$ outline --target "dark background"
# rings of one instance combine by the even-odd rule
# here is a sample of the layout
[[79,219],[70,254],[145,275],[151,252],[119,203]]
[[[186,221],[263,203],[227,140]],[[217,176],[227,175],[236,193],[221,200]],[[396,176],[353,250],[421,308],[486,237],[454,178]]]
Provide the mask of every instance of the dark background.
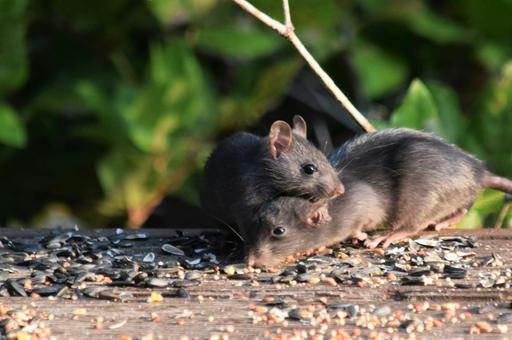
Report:
[[[290,44],[229,1],[203,0],[172,0],[50,1],[0,0],[0,226],[49,226],[77,224],[84,227],[136,226],[202,226],[206,223],[197,207],[200,173],[206,157],[219,139],[243,128],[263,135],[275,118],[289,120],[295,113],[303,114],[309,124],[311,139],[327,151],[360,131],[317,80]],[[405,126],[430,130],[484,159],[493,171],[512,178],[512,0],[460,0],[440,1],[400,0],[382,1],[290,0],[292,17],[299,37],[356,106],[378,127]],[[493,225],[504,196],[498,192],[485,191],[461,226],[474,227]],[[252,2],[278,20],[282,20],[281,1],[260,0]]]

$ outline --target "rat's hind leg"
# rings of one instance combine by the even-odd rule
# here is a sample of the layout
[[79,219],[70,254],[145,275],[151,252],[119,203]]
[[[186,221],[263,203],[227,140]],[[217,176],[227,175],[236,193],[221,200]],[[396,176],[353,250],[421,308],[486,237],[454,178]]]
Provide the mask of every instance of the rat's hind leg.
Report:
[[448,228],[460,222],[467,212],[468,211],[466,208],[462,208],[457,211],[453,214],[451,215],[447,218],[435,224],[434,227],[435,231],[439,231],[443,229]]
[[453,214],[437,223],[429,222],[424,223],[421,228],[399,228],[387,234],[379,236],[372,240],[368,240],[364,243],[367,247],[373,249],[380,245],[384,248],[388,247],[391,244],[404,238],[416,235],[419,232],[426,229],[431,226],[437,231],[447,228],[459,222],[464,216],[467,212],[467,208],[461,208]]
[[391,244],[395,242],[414,235],[418,232],[412,230],[398,229],[400,230],[391,231],[390,233],[383,235],[377,237],[372,240],[368,240],[364,243],[366,247],[371,249],[375,248],[380,245],[383,248],[387,248]]

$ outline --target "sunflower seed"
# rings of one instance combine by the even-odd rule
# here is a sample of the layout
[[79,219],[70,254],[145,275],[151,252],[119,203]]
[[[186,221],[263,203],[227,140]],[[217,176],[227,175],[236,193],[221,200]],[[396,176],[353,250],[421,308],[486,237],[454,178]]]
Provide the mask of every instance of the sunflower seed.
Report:
[[185,255],[184,251],[176,247],[169,244],[166,244],[162,245],[161,249],[166,253],[178,256],[183,256]]

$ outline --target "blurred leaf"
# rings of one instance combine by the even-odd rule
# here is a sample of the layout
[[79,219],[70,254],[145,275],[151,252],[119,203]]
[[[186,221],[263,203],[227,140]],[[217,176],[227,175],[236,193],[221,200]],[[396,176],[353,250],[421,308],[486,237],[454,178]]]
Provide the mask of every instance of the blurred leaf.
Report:
[[360,40],[353,46],[352,53],[352,59],[355,70],[359,78],[363,93],[370,98],[376,98],[386,94],[398,88],[406,79],[408,71],[406,65],[398,58],[365,41]]
[[498,41],[486,40],[482,42],[476,46],[476,52],[480,60],[490,69],[497,72],[512,54],[512,49],[508,39],[501,42]]
[[146,2],[149,8],[158,20],[162,23],[168,25],[175,25],[184,23],[194,18],[202,15],[208,12],[211,8],[217,4],[217,0],[148,0]]
[[479,156],[484,158],[492,169],[502,175],[506,175],[512,177],[512,143],[512,117],[512,61],[509,62],[503,66],[501,74],[494,81],[490,82],[478,99],[478,102],[473,113],[469,130],[472,136],[469,140],[473,144],[470,146],[479,145]]
[[198,34],[196,43],[200,48],[218,55],[237,59],[246,58],[256,58],[271,54],[286,43],[285,40],[276,33],[272,31],[256,25],[246,26],[243,30],[238,27],[233,28],[231,22],[229,25],[216,27],[204,27]]
[[404,17],[413,32],[440,43],[462,42],[468,40],[469,36],[469,32],[467,30],[448,19],[439,16],[430,11],[427,7],[423,7],[421,10],[417,11],[416,15],[408,15]]
[[135,178],[139,177],[140,170],[134,172],[133,169],[143,169],[143,158],[132,155],[128,157],[131,153],[118,149],[117,152],[112,152],[98,163],[97,171],[101,186],[107,197],[101,204],[100,208],[102,213],[108,216],[114,216],[125,212],[127,208],[139,205],[143,203],[140,196],[144,192],[141,190],[130,190],[128,182],[133,183]]
[[440,123],[440,135],[452,143],[458,143],[466,131],[467,125],[460,111],[457,96],[453,89],[439,82],[428,82],[428,89],[430,90],[438,110]]
[[512,34],[512,22],[510,19],[510,13],[512,13],[512,2],[509,0],[495,0],[491,1],[469,0],[459,1],[459,7],[461,11],[466,16],[466,20],[470,26],[477,30],[484,36],[505,39],[509,42]]
[[23,124],[19,118],[18,114],[13,110],[9,107],[3,104],[0,104],[0,142],[11,146],[20,147],[25,147],[27,139],[25,129]]
[[223,129],[227,129],[242,128],[260,117],[266,112],[281,98],[287,89],[293,77],[298,71],[301,64],[296,60],[283,59],[274,63],[256,68],[252,65],[247,65],[241,69],[236,80],[237,86],[231,95],[224,97],[220,105],[221,125]]
[[411,84],[404,99],[399,107],[392,113],[391,120],[391,125],[394,127],[406,127],[420,130],[421,129],[426,129],[441,135],[438,109],[431,94],[425,85],[419,79],[415,79]]
[[393,0],[384,2],[379,0],[361,0],[357,3],[364,8],[369,13],[377,19],[383,19],[403,22],[415,33],[424,37],[440,43],[458,42],[466,40],[468,37],[469,31],[458,23],[444,16],[439,15],[433,11],[422,0]]
[[28,65],[26,56],[25,41],[25,24],[24,15],[27,3],[27,0],[0,0],[0,95],[8,91],[19,87],[26,80]]
[[[114,147],[117,145],[125,145],[129,139],[128,128],[124,120],[119,113],[119,109],[131,101],[134,95],[134,91],[125,86],[119,86],[116,95],[112,97],[107,97],[104,93],[106,90],[89,81],[77,81],[75,87],[75,91],[84,102],[85,107],[93,111],[99,119],[99,126],[92,127],[92,131],[86,132],[83,128],[81,132],[102,140]],[[111,132],[116,130],[116,134]]]
[[150,67],[147,81],[132,102],[127,101],[120,111],[127,124],[130,135],[135,145],[147,152],[163,152],[174,142],[168,137],[174,134],[189,134],[206,136],[213,127],[215,107],[214,95],[193,53],[183,44],[175,42],[164,46],[155,45],[151,48]]
[[350,40],[354,38],[354,31],[358,24],[353,12],[349,9],[352,5],[348,2],[333,0],[322,0],[322,4],[320,7],[317,1],[313,0],[295,0],[290,2],[292,19],[297,32],[297,34],[307,48],[318,61],[322,61],[348,45]]
[[216,125],[216,101],[212,89],[192,51],[184,44],[176,40],[171,44],[155,44],[150,49],[150,58],[145,82],[135,87],[120,86],[114,96],[108,100],[93,86],[82,83],[81,92],[91,105],[101,111],[103,126],[107,128],[119,120],[129,140],[119,139],[117,144],[112,145],[110,152],[98,165],[98,175],[106,197],[100,205],[103,214],[114,215],[127,210],[130,225],[136,226],[142,223],[152,209],[167,192],[176,192],[198,166],[198,161],[203,150],[209,146],[204,142]]
[[[484,220],[490,213],[497,216],[503,204],[504,194],[498,191],[492,190],[483,190],[478,196],[473,205],[471,209],[461,222],[456,225],[461,228],[472,228],[491,227],[495,224],[489,225],[484,225]],[[496,222],[493,219],[492,223]]]

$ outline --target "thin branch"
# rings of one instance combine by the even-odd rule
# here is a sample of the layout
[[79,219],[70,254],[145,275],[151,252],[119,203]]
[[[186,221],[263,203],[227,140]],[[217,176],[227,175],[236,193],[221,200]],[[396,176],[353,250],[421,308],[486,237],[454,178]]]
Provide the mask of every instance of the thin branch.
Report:
[[294,28],[291,19],[288,0],[283,0],[283,6],[285,22],[284,25],[261,11],[245,0],[232,0],[243,9],[255,17],[269,27],[277,32],[291,42],[292,44],[312,69],[319,77],[325,85],[335,97],[338,101],[349,113],[358,124],[367,132],[376,131],[372,125],[357,109],[336,85],[332,79],[321,67],[315,59],[309,52],[294,32]]
[[357,109],[336,85],[332,79],[321,67],[311,54],[310,54],[294,32],[292,32],[289,37],[290,41],[299,52],[316,74],[320,77],[324,84],[331,92],[342,106],[346,109],[358,124],[367,132],[375,131],[375,128],[371,124]]
[[496,229],[502,228],[503,224],[503,223],[508,212],[508,210],[512,204],[512,201],[506,201],[503,205],[501,210],[500,211],[498,218],[494,227]]
[[285,26],[288,34],[294,31],[294,28],[291,20],[291,16],[289,6],[289,1],[287,0],[283,0],[283,8],[285,20]]
[[247,1],[243,0],[232,0],[236,3],[243,9],[258,19],[266,25],[275,31],[284,36],[285,36],[286,32],[286,27],[282,24],[276,20],[272,18],[252,5],[252,4]]

